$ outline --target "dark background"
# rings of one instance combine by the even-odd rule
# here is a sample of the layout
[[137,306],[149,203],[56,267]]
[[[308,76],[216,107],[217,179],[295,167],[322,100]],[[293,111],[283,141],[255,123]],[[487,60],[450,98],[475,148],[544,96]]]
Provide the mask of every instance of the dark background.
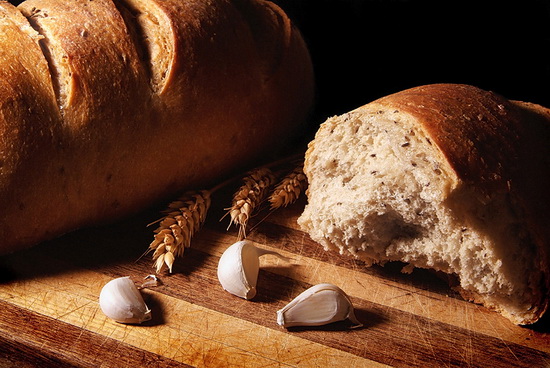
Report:
[[327,117],[348,111],[390,93],[423,84],[447,82],[470,84],[499,93],[509,98],[539,103],[550,107],[550,46],[550,0],[488,1],[346,0],[275,0],[289,15],[301,30],[310,49],[317,76],[318,98],[316,114],[313,118],[317,124]]

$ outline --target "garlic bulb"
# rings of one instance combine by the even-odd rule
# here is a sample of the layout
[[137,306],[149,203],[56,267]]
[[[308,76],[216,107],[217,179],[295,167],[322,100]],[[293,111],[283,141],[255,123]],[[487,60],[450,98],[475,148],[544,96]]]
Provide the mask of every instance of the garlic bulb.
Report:
[[141,323],[151,319],[151,312],[145,303],[142,296],[132,280],[128,277],[121,277],[109,281],[102,289],[100,293],[99,300],[100,308],[106,316],[120,323]]
[[349,298],[344,291],[334,285],[326,283],[322,283],[311,287],[303,292],[295,298],[288,304],[277,312],[277,323],[286,328],[294,326],[318,326],[348,319],[354,324],[354,328],[363,326],[355,316],[353,306]]
[[270,254],[285,258],[278,253],[256,247],[250,240],[243,240],[235,243],[226,249],[220,258],[217,271],[218,278],[223,288],[230,293],[245,299],[252,299],[256,294],[256,287],[259,270],[259,257],[265,254]]

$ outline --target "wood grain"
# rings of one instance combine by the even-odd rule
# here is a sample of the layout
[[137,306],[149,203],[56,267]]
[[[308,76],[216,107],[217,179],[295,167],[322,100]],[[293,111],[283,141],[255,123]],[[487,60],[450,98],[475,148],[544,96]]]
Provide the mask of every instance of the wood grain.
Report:
[[[255,218],[254,230],[248,235],[258,246],[277,251],[291,259],[289,263],[273,256],[262,256],[257,298],[246,301],[226,293],[218,283],[216,273],[218,260],[225,248],[236,240],[235,229],[226,230],[227,222],[219,222],[229,197],[225,192],[216,197],[205,226],[193,240],[192,247],[175,263],[174,274],[161,274],[162,285],[144,291],[146,301],[153,311],[154,320],[139,326],[122,325],[106,319],[96,302],[102,286],[113,277],[129,276],[137,283],[153,271],[150,256],[140,257],[152,238],[152,229],[145,225],[158,217],[157,210],[148,211],[126,221],[109,226],[79,231],[28,250],[0,258],[0,308],[0,366],[162,367],[181,366],[212,367],[315,367],[323,366],[376,367],[543,367],[550,366],[550,336],[547,321],[527,329],[515,326],[497,314],[463,300],[439,278],[429,272],[417,270],[411,275],[400,274],[398,265],[366,268],[361,262],[325,251],[297,227],[296,220],[304,205],[303,201],[288,208]],[[322,327],[284,329],[276,324],[276,311],[305,289],[319,282],[331,282],[343,288],[350,296],[365,327],[351,330],[345,321]]]

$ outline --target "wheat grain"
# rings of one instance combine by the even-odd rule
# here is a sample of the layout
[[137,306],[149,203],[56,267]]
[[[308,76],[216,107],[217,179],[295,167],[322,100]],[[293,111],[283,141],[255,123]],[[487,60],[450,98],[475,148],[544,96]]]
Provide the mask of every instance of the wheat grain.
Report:
[[158,221],[159,225],[155,232],[154,239],[150,245],[149,250],[154,250],[153,256],[154,266],[158,274],[166,267],[172,272],[172,269],[175,258],[180,256],[184,253],[184,249],[190,246],[191,239],[195,232],[201,227],[205,220],[211,201],[211,192],[204,190],[197,192],[195,191],[186,193],[177,200],[170,203],[165,213],[165,217]]
[[281,207],[285,207],[296,201],[307,186],[307,179],[303,171],[303,165],[299,165],[283,178],[275,188],[269,198],[269,201],[271,205],[271,211]]
[[242,239],[246,237],[246,228],[249,220],[253,213],[264,200],[269,192],[269,188],[274,184],[275,176],[269,168],[265,167],[261,167],[251,171],[243,179],[243,184],[233,196],[232,205],[228,212],[231,218],[229,227],[233,224],[239,226],[238,238]]

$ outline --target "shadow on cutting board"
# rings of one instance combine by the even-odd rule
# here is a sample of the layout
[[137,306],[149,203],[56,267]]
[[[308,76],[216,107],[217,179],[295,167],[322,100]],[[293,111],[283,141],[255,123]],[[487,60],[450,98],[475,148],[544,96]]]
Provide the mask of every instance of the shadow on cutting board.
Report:
[[63,273],[78,268],[96,269],[121,263],[137,261],[148,247],[151,240],[153,229],[147,226],[157,215],[153,212],[144,212],[138,215],[110,225],[83,229],[72,232],[53,240],[44,242],[31,248],[6,255],[0,256],[0,283]]

